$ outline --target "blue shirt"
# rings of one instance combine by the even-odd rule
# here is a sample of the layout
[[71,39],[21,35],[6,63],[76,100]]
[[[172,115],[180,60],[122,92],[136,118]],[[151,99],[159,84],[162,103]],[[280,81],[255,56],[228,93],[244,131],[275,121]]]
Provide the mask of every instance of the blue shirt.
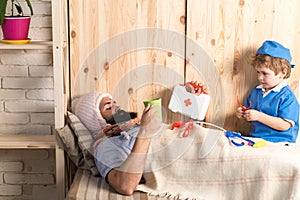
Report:
[[94,154],[96,166],[102,177],[106,178],[107,175],[112,169],[120,167],[130,154],[135,142],[138,133],[140,128],[136,127],[126,132],[129,135],[125,135],[121,134],[121,135],[108,138],[99,144],[98,144]]
[[252,106],[251,108],[269,115],[275,117],[279,117],[290,122],[293,126],[286,131],[282,131],[276,130],[264,124],[257,121],[252,121],[252,129],[250,133],[250,136],[262,138],[269,141],[274,142],[295,142],[298,134],[299,124],[299,104],[293,92],[289,86],[284,81],[266,94],[261,86],[255,87],[247,99],[247,107],[252,101]]

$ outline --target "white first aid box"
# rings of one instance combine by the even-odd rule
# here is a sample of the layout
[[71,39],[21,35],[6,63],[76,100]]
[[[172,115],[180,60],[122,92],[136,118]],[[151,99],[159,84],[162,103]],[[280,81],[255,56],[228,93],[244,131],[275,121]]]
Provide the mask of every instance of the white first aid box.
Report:
[[206,94],[201,94],[198,96],[189,92],[186,91],[185,86],[181,85],[176,85],[173,91],[168,107],[171,111],[180,113],[193,119],[202,120],[205,118],[208,108],[210,101],[210,96]]

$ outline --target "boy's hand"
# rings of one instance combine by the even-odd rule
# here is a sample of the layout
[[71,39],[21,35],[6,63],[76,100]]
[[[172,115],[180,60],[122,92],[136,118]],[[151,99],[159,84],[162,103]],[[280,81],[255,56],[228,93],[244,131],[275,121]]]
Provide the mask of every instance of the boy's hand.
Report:
[[259,121],[260,112],[254,109],[250,109],[250,110],[245,111],[243,115],[244,118],[248,121]]
[[241,107],[238,107],[236,111],[236,114],[237,118],[242,119],[240,118],[244,117],[244,110],[243,112]]

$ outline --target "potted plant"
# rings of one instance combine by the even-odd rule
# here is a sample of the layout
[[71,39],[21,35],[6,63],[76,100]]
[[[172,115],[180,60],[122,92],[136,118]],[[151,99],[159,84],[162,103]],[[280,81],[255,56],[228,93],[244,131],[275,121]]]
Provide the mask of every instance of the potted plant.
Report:
[[[28,35],[30,23],[31,16],[33,15],[33,11],[32,6],[30,0],[26,0],[26,3],[30,11],[30,16],[24,16],[24,14],[22,6],[18,0],[0,0],[0,25],[2,26],[3,38],[5,40],[28,40]],[[7,6],[9,6],[11,15],[10,16],[6,16],[6,10]]]

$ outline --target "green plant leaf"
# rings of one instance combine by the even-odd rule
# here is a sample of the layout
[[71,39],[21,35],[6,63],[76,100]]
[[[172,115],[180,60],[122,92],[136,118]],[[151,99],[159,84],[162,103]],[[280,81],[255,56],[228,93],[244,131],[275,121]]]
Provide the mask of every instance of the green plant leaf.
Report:
[[32,5],[30,1],[31,0],[26,0],[26,2],[30,10],[31,16],[33,15],[33,10]]
[[[0,25],[2,25],[5,17],[7,4],[8,0],[0,0]],[[23,10],[20,4],[19,4],[18,0],[11,0],[12,3],[11,4],[12,8],[15,4],[16,9],[19,14],[19,15],[23,15]],[[30,9],[30,14],[32,17],[33,13],[34,15],[32,5],[30,1],[31,0],[25,0],[29,9]],[[11,9],[10,9],[11,11],[13,10]]]
[[16,9],[19,15],[22,16],[23,16],[23,11],[21,6],[16,4],[15,5]]
[[6,12],[7,0],[0,0],[0,25],[2,25],[4,20],[4,17]]

